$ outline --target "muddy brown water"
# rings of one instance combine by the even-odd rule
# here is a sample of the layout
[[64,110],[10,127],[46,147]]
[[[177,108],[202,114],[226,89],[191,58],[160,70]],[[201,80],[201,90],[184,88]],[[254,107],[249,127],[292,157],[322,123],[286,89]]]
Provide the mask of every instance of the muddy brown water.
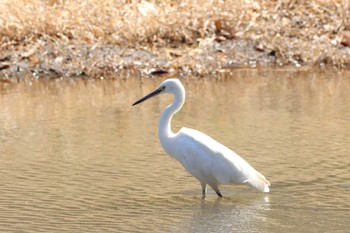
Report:
[[172,100],[171,96],[160,96],[131,108],[133,102],[154,89],[164,79],[90,80],[74,79],[39,80],[14,84],[0,83],[0,232],[350,232],[350,72],[333,70],[258,70],[235,70],[229,75],[207,79],[182,79],[188,94],[183,110],[173,118],[173,126],[175,130],[185,126],[201,130],[237,152],[267,177],[271,183],[271,192],[267,194],[259,193],[248,187],[237,185],[220,187],[225,198],[219,199],[211,189],[206,200],[200,199],[201,191],[199,183],[178,164],[164,153],[157,136],[158,121],[162,110]]

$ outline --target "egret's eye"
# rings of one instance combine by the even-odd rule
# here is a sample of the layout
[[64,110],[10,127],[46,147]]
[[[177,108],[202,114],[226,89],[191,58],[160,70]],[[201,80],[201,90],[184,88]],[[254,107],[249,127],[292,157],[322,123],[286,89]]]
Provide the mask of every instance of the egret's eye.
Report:
[[166,88],[166,86],[162,86],[161,89],[163,92]]

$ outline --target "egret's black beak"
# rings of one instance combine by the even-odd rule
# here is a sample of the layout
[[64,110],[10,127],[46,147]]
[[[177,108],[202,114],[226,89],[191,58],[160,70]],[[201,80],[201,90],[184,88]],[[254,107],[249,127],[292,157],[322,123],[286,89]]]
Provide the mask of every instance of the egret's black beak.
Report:
[[140,99],[131,105],[133,106],[138,104],[152,97],[157,95],[162,92],[162,89],[159,88],[149,94]]

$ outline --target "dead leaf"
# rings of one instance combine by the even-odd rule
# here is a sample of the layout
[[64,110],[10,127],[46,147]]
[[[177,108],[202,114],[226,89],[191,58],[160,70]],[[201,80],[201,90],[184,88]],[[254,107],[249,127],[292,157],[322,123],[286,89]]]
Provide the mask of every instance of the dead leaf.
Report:
[[0,70],[2,70],[10,68],[10,66],[6,64],[7,65],[0,65]]
[[236,37],[236,32],[233,27],[230,23],[229,21],[221,19],[217,19],[219,20],[215,20],[214,23],[216,28],[216,32],[218,36],[222,36],[226,38],[227,39],[235,39]]
[[340,43],[342,45],[348,47],[350,47],[350,33],[344,33],[342,37],[342,39]]

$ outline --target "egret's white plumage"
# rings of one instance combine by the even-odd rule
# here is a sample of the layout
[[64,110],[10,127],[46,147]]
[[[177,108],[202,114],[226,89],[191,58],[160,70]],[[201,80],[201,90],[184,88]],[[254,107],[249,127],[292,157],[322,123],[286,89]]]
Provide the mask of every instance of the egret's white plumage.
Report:
[[218,196],[222,196],[218,187],[220,184],[239,183],[244,183],[253,187],[262,192],[269,192],[269,188],[270,184],[264,176],[257,171],[242,158],[231,150],[200,131],[183,127],[178,133],[173,133],[171,129],[171,120],[173,115],[180,110],[185,100],[185,91],[183,86],[178,79],[168,79],[163,82],[155,91],[135,102],[133,106],[153,96],[164,93],[170,93],[174,95],[174,102],[164,109],[160,119],[159,132],[160,142],[167,153],[172,157],[179,161],[188,172],[199,180],[202,186],[202,194],[204,198],[206,194],[206,186],[208,185],[216,192]]

